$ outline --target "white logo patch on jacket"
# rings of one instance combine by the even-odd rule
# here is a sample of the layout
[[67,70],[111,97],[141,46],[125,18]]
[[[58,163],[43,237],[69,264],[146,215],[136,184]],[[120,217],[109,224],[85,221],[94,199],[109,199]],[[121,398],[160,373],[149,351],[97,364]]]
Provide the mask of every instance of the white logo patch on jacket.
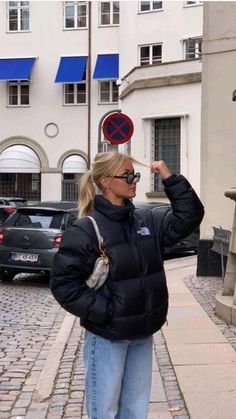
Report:
[[149,229],[147,228],[149,227],[141,227],[140,230],[137,231],[137,233],[143,236],[146,236],[151,234]]

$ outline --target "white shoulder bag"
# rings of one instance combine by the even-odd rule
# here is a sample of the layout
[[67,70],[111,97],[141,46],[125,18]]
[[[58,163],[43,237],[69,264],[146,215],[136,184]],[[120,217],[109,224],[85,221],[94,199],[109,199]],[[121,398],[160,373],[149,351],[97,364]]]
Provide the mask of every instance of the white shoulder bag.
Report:
[[109,271],[109,261],[108,257],[106,253],[105,244],[101,235],[97,224],[94,218],[90,216],[87,216],[91,221],[94,227],[96,234],[98,242],[98,246],[100,251],[100,257],[96,260],[92,274],[89,277],[86,281],[86,284],[91,288],[97,289],[101,287],[103,285],[107,278]]

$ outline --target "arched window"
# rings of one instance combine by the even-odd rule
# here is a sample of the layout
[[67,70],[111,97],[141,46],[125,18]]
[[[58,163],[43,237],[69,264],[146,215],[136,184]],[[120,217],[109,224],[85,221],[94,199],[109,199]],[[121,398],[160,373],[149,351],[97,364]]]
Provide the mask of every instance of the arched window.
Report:
[[4,150],[0,155],[0,196],[20,196],[30,201],[40,201],[41,197],[41,164],[38,156],[30,147],[23,145],[14,145],[16,146],[11,146]]
[[77,201],[79,196],[79,184],[80,178],[84,172],[88,171],[87,163],[83,157],[79,155],[71,155],[64,160],[62,168],[63,175],[62,184],[62,201]]

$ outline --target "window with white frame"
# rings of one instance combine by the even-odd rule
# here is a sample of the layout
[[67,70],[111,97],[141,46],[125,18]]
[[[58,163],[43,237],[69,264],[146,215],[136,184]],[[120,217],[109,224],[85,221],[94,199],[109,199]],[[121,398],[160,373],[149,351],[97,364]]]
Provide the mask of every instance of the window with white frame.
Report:
[[140,64],[141,66],[159,63],[163,62],[162,61],[162,45],[160,44],[157,44],[153,45],[148,45],[140,46]]
[[83,76],[83,80],[81,82],[75,83],[70,83],[64,84],[64,105],[73,105],[86,104],[87,100],[86,90],[86,71],[85,71]]
[[8,4],[8,11],[7,15],[8,19],[8,31],[29,31],[29,1],[9,1]]
[[185,6],[189,6],[202,5],[203,3],[203,1],[185,1]]
[[202,54],[202,38],[190,38],[186,40],[184,40],[184,57],[186,60],[191,59],[197,58],[201,58]]
[[87,26],[87,2],[83,1],[65,1],[64,4],[64,28],[67,29],[75,29],[86,28]]
[[112,1],[108,2],[100,2],[100,25],[103,26],[119,25],[119,1]]
[[118,86],[116,85],[116,81],[112,80],[108,80],[104,81],[99,81],[99,102],[102,103],[117,103],[118,101]]
[[[164,118],[154,120],[153,124],[154,132],[153,157],[152,155],[153,160],[165,160],[172,173],[179,174],[180,172],[180,155],[181,133],[181,118]],[[163,191],[164,189],[160,176],[154,174],[154,191],[157,192]]]
[[140,12],[147,12],[156,11],[162,9],[162,1],[140,1]]
[[8,106],[29,106],[29,82],[27,81],[10,81],[7,83],[8,95]]

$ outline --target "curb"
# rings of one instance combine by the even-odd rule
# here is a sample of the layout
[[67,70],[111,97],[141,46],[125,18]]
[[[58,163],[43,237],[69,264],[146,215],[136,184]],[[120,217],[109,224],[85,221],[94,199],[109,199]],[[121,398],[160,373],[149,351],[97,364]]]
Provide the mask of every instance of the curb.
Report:
[[50,398],[52,393],[55,379],[62,356],[76,318],[76,317],[68,313],[67,313],[60,329],[57,335],[56,339],[49,352],[43,368],[40,375],[35,389],[33,395],[32,401],[35,403],[45,401]]

